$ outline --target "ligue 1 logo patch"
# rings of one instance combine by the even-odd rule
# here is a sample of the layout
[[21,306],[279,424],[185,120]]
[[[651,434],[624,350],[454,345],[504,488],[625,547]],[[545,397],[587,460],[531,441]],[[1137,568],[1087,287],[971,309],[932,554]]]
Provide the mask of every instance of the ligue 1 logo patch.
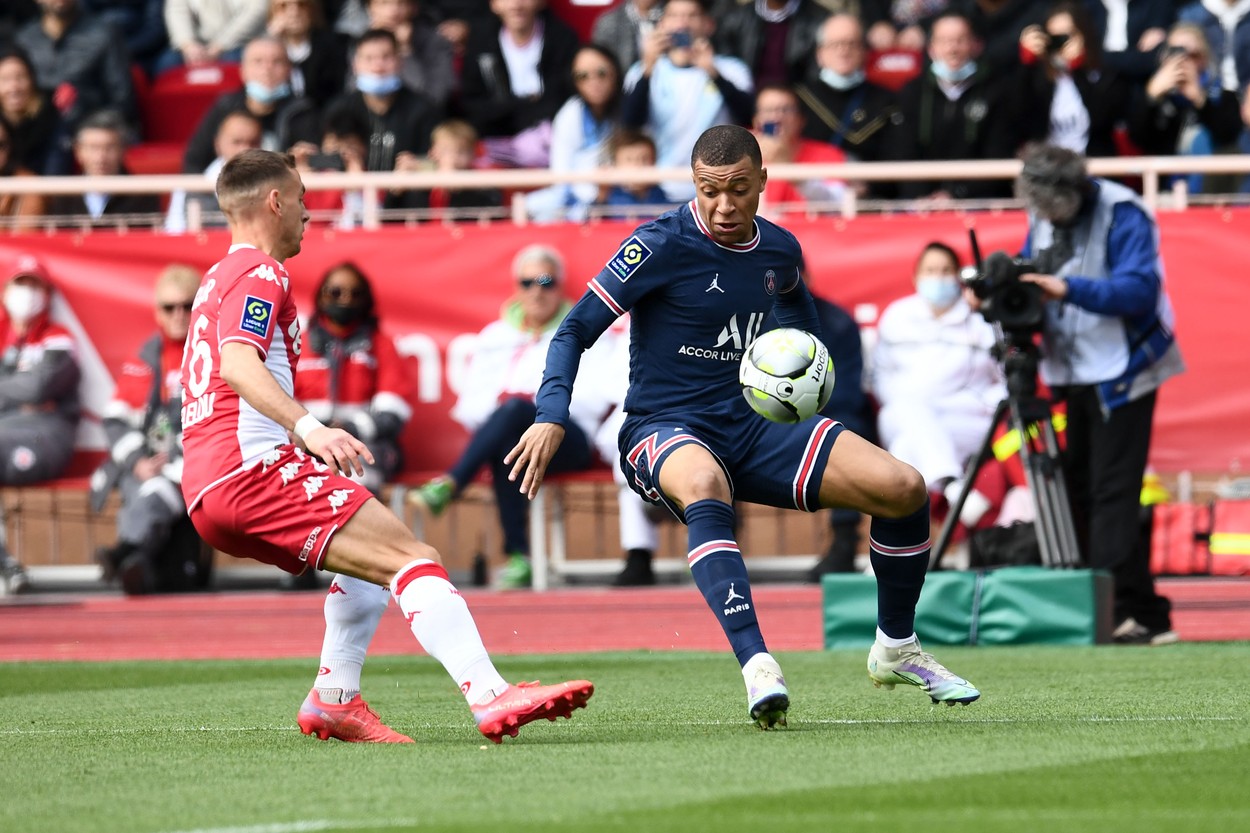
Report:
[[272,302],[249,295],[245,299],[241,321],[239,326],[241,330],[263,338],[268,338],[273,309]]
[[615,274],[623,284],[632,275],[653,253],[636,235],[626,241],[612,258],[608,261],[607,268]]
[[771,296],[776,293],[776,273],[770,269],[765,272],[764,279],[764,287],[767,294]]

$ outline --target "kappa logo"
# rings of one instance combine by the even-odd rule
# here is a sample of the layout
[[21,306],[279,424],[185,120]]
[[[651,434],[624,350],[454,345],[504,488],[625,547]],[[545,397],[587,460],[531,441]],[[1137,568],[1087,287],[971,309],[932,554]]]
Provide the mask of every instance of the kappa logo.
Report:
[[242,331],[253,334],[264,339],[269,338],[270,326],[273,315],[273,302],[247,294],[244,302],[242,316],[239,327]]
[[705,290],[705,294],[714,290],[723,294],[724,294],[724,290],[719,285],[719,273],[717,272],[708,288]]
[[643,241],[635,235],[627,240],[607,263],[607,267],[623,283],[652,256],[652,252]]
[[271,282],[282,286],[284,290],[288,290],[288,278],[284,275],[280,278],[271,265],[263,264],[258,267],[248,274],[248,277],[256,278],[260,280]]
[[335,581],[331,585],[328,591],[328,595],[339,594],[347,595],[346,591]]
[[307,561],[308,557],[311,553],[322,531],[322,526],[315,526],[308,536],[299,556],[300,561]]

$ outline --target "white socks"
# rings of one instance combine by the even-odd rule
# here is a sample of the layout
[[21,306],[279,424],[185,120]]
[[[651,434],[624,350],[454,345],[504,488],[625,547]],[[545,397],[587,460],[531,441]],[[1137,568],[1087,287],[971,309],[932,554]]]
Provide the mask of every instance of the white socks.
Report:
[[495,668],[484,646],[472,616],[459,592],[451,583],[445,569],[427,558],[411,562],[400,570],[392,580],[390,588],[419,643],[428,654],[440,662],[457,683],[468,702],[473,705],[490,700],[507,689],[508,684]]
[[324,602],[325,631],[318,675],[314,685],[323,702],[347,702],[360,692],[362,668],[366,653],[390,597],[387,588],[346,575],[335,575]]
[[901,639],[890,637],[883,632],[880,628],[876,628],[876,641],[887,648],[898,648],[912,643],[917,640],[915,633],[906,638]]

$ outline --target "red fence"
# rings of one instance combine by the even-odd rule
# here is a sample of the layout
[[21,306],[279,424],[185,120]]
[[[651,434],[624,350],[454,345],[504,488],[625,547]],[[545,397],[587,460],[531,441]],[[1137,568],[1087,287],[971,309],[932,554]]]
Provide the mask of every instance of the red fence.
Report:
[[[466,436],[446,415],[460,386],[473,334],[495,317],[511,289],[510,262],[517,249],[536,241],[552,245],[565,254],[569,268],[569,295],[577,296],[631,229],[627,224],[605,223],[588,226],[436,225],[344,233],[317,227],[306,236],[303,253],[288,263],[301,309],[307,310],[312,289],[329,265],[351,258],[373,279],[386,326],[412,361],[419,388],[406,448],[410,468],[427,470],[446,467],[462,447]],[[1244,248],[1250,237],[1250,210],[1193,209],[1160,217],[1169,288],[1177,310],[1179,338],[1190,371],[1165,385],[1160,401],[1152,462],[1161,471],[1223,471],[1250,459],[1250,353],[1245,345],[1250,297]],[[111,390],[111,375],[153,328],[150,299],[155,276],[166,264],[179,260],[205,269],[223,255],[229,239],[220,232],[193,237],[101,233],[0,238],[0,262],[7,268],[23,251],[39,255],[66,295],[58,315],[81,324],[89,372],[85,399],[97,413]],[[1023,238],[1023,216],[1009,212],[971,215],[940,214],[788,221],[805,248],[816,291],[851,309],[863,303],[880,307],[909,291],[913,259],[927,241],[940,238],[967,254],[967,228],[975,226],[983,251],[1016,250]],[[82,444],[98,443],[98,434],[87,431]]]

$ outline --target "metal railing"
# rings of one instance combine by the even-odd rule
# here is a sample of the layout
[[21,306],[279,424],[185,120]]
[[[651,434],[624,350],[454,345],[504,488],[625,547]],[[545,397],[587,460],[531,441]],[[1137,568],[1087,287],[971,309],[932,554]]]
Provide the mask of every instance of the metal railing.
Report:
[[[684,168],[605,168],[586,171],[554,172],[545,169],[479,170],[458,172],[354,173],[330,172],[303,174],[308,191],[361,191],[364,196],[359,226],[376,229],[385,219],[497,219],[509,216],[519,226],[529,223],[524,191],[559,184],[630,185],[689,179],[690,171]],[[1153,209],[1182,210],[1194,202],[1250,203],[1250,195],[1233,194],[1190,196],[1183,178],[1174,179],[1166,191],[1161,184],[1175,175],[1250,175],[1250,155],[1217,155],[1213,156],[1123,157],[1089,159],[1089,173],[1098,176],[1140,178],[1144,202]],[[815,164],[781,164],[768,166],[770,181],[900,182],[934,180],[1013,180],[1022,166],[1019,160]],[[115,194],[211,193],[215,183],[202,175],[140,175],[116,177],[0,177],[0,194],[76,195],[92,192]],[[382,210],[381,197],[389,191],[496,188],[516,192],[510,205],[503,209],[471,209],[448,212],[425,209]],[[852,188],[845,188],[837,202],[771,207],[813,215],[830,214],[851,218],[862,211],[959,210],[1019,207],[1014,199],[937,202],[926,200],[862,200]],[[164,217],[139,215],[116,218],[120,225],[159,226]],[[188,201],[187,231],[199,231],[205,222],[196,201]],[[35,227],[77,224],[70,217],[30,221]]]

